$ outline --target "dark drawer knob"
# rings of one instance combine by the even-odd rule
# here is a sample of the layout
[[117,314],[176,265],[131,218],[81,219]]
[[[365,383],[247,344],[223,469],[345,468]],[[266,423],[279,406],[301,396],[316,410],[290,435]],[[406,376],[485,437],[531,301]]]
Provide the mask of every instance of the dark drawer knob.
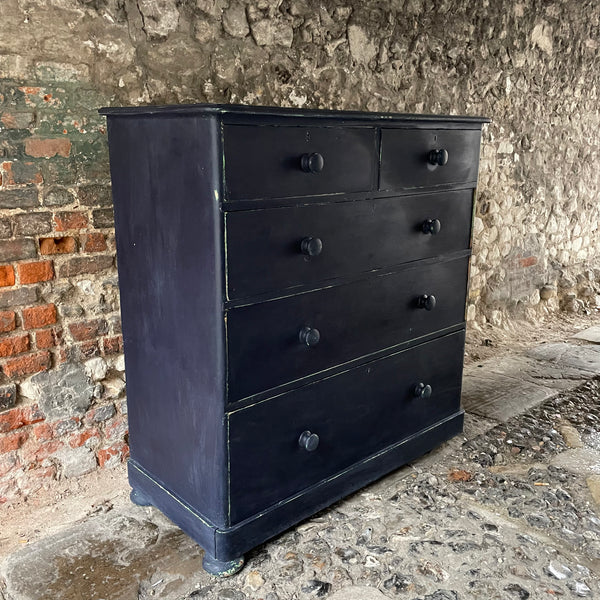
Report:
[[433,165],[443,166],[447,164],[449,156],[447,149],[434,149],[429,152],[428,159],[429,163]]
[[323,170],[324,166],[324,159],[322,155],[318,153],[312,153],[310,154],[302,154],[300,161],[301,165],[301,169],[305,172],[310,173],[319,173]]
[[317,328],[305,327],[300,331],[299,336],[300,342],[310,347],[315,346],[319,343],[320,339],[320,333]]
[[322,240],[318,238],[306,237],[301,242],[301,252],[304,254],[312,257],[317,256],[322,253],[323,245]]
[[417,300],[417,307],[430,311],[434,309],[436,305],[436,299],[434,295],[422,294],[424,295],[419,296]]
[[299,443],[300,447],[309,452],[312,452],[316,450],[319,444],[319,437],[318,435],[307,430],[302,433],[299,438]]
[[441,222],[437,219],[426,219],[422,224],[422,232],[425,234],[430,234],[434,235],[440,232],[441,228]]
[[432,388],[431,386],[421,382],[420,382],[413,387],[413,393],[414,397],[419,398],[426,399],[431,397],[432,393]]

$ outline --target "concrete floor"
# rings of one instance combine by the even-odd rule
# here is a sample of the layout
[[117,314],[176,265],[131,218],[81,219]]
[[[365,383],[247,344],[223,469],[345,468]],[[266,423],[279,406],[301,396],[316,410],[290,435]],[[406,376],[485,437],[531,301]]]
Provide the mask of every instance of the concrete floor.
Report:
[[[27,544],[0,562],[0,600],[115,600],[178,599],[283,600],[321,597],[336,600],[373,600],[386,598],[440,600],[600,597],[600,382],[600,330],[593,328],[567,342],[544,344],[524,353],[468,366],[465,372],[463,400],[467,415],[464,435],[335,505],[248,554],[246,567],[232,579],[216,580],[201,569],[202,550],[157,511],[124,503],[115,506],[103,500],[101,491],[93,504],[104,508],[73,524]],[[70,504],[66,500],[61,509],[67,516]]]

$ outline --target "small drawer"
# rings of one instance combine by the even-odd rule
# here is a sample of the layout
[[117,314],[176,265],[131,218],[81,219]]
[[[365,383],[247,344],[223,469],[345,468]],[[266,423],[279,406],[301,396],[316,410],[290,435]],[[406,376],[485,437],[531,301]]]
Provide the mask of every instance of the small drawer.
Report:
[[416,433],[459,411],[464,332],[458,332],[309,385],[284,395],[232,413],[229,417],[231,518],[234,524],[292,495],[411,435]]
[[415,263],[402,271],[368,278],[348,284],[329,287],[316,291],[232,309],[227,312],[228,400],[232,402],[364,356],[463,322],[467,283],[468,256],[429,264]]
[[476,183],[478,171],[480,136],[480,130],[383,129],[381,141],[381,167],[379,189],[385,191],[431,187],[442,185],[465,183]]
[[376,130],[372,128],[264,126],[225,125],[223,135],[224,143],[226,200],[232,200],[276,198],[341,193],[362,192],[373,189],[376,171]]
[[345,202],[297,207],[232,212],[226,214],[227,248],[227,292],[229,300],[260,294],[387,267],[423,258],[429,258],[469,248],[472,211],[472,189],[426,195]]

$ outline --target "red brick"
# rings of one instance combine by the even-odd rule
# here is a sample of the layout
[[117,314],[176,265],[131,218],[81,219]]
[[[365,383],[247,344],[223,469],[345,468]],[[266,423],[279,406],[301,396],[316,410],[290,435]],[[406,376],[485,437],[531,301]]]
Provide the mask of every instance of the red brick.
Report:
[[33,137],[25,139],[25,152],[29,155],[38,158],[49,158],[58,155],[65,157],[69,157],[71,146],[71,141],[67,138],[34,138]]
[[15,377],[20,377],[32,374],[49,369],[51,365],[51,357],[48,351],[42,351],[34,354],[12,359],[6,361],[3,367],[3,370],[6,376],[10,378]]
[[46,423],[42,423],[37,425],[32,429],[33,435],[37,441],[46,441],[52,439],[54,436],[53,428]]
[[32,406],[14,408],[6,412],[0,413],[0,433],[5,433],[22,427],[28,425],[40,422],[44,420],[44,416],[37,406],[36,404]]
[[45,255],[66,254],[76,252],[77,246],[75,239],[72,237],[66,236],[68,237],[44,238],[40,238],[40,254]]
[[64,446],[63,442],[59,440],[50,440],[39,444],[31,444],[31,442],[25,445],[22,451],[22,458],[25,463],[34,465],[41,462],[52,455]]
[[95,427],[90,429],[76,433],[69,438],[69,445],[73,448],[79,447],[84,445],[90,438],[99,436],[99,432]]
[[129,449],[128,445],[122,442],[123,443],[118,443],[106,448],[98,450],[97,454],[98,462],[100,467],[104,467],[107,463],[109,461],[115,457],[118,457],[120,462],[124,460],[128,457],[129,453]]
[[77,345],[74,349],[73,355],[75,360],[79,361],[85,359],[94,357],[100,355],[100,351],[97,342],[92,340],[93,341],[87,341]]
[[84,252],[101,252],[107,250],[107,246],[105,237],[103,233],[99,232],[95,232],[84,235],[82,238],[83,248]]
[[0,455],[15,450],[19,449],[28,438],[28,432],[19,431],[11,433],[0,436]]
[[15,312],[11,311],[2,311],[0,314],[0,333],[3,333],[14,330],[16,327],[16,317]]
[[36,467],[32,466],[27,472],[28,479],[54,478],[57,473],[57,469],[55,465],[51,465],[46,467]]
[[57,316],[56,315],[56,308],[54,304],[44,305],[23,309],[22,313],[23,319],[23,326],[27,329],[34,329],[44,327],[56,323]]
[[15,277],[14,268],[9,265],[7,266],[0,266],[0,287],[12,286],[15,282]]
[[19,275],[20,284],[28,284],[51,280],[54,278],[54,270],[52,261],[38,261],[40,262],[24,263],[17,265],[17,271]]
[[0,338],[0,357],[6,357],[21,354],[28,351],[30,346],[29,335],[27,334],[8,337]]
[[36,332],[35,337],[36,341],[36,345],[38,349],[45,349],[50,348],[56,346],[60,342],[61,334],[61,329],[50,328],[52,329],[46,329]]
[[69,329],[74,340],[79,341],[84,341],[91,340],[100,336],[107,332],[107,322],[103,319],[96,319],[96,320],[76,322],[69,325]]
[[532,266],[536,264],[537,264],[537,258],[533,256],[528,257],[519,259],[520,266],[524,268]]
[[54,221],[56,231],[64,231],[78,229],[82,229],[86,227],[88,223],[88,219],[86,214],[79,212],[60,212],[55,214]]
[[103,341],[103,353],[106,355],[118,354],[123,352],[123,343],[122,334],[117,336],[104,338]]

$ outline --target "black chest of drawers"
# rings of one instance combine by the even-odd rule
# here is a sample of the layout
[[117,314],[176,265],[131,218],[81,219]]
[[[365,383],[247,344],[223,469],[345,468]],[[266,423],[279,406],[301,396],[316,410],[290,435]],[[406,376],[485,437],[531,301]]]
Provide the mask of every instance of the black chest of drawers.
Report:
[[108,121],[127,379],[131,455],[129,470],[133,501],[158,507],[206,550],[205,569],[226,575],[240,568],[242,553],[358,488],[426,452],[463,429],[460,402],[465,310],[473,201],[477,177],[481,126],[485,119],[196,105],[102,110]]

